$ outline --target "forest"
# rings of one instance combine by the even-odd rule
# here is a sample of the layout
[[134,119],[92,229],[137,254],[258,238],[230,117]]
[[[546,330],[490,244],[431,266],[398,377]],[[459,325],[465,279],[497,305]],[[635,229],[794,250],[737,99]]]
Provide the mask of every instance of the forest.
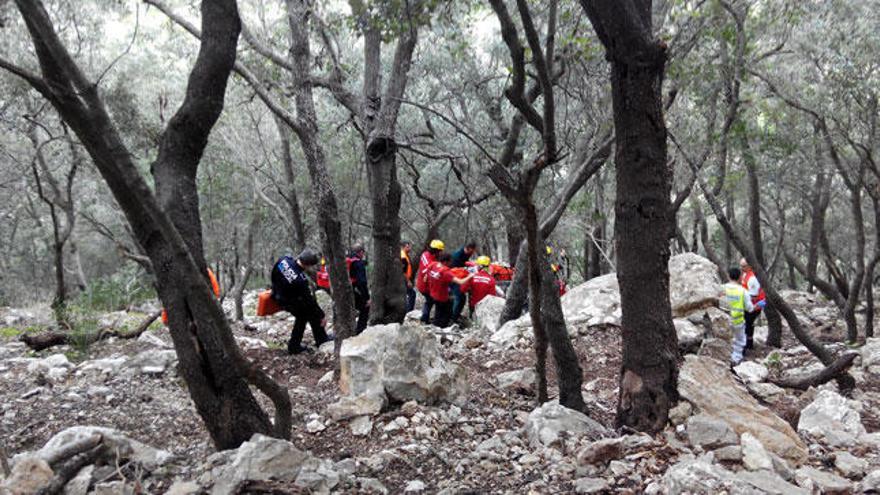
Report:
[[0,0],[0,494],[473,493],[875,493],[880,491],[880,337],[874,337],[880,257],[880,0]]

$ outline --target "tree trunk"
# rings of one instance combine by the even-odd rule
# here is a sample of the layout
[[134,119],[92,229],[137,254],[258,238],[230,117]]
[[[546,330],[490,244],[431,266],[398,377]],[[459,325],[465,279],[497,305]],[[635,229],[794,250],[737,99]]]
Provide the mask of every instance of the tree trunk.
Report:
[[[528,264],[520,265],[520,270],[528,272],[529,306],[529,312],[534,334],[534,342],[536,359],[537,389],[536,398],[539,406],[548,400],[546,369],[546,362],[548,342],[541,315],[541,278],[541,266],[539,259],[537,216],[531,197],[524,199],[523,212],[525,222],[527,241],[526,255],[528,260]],[[560,404],[563,399],[560,395]]]
[[507,260],[510,265],[514,267],[518,266],[520,250],[525,237],[521,220],[513,207],[508,206],[502,210],[506,225],[505,231],[507,244]]
[[[749,222],[752,244],[757,258],[763,266],[768,266],[765,256],[760,214],[761,208],[761,200],[758,173],[754,158],[748,143],[744,137],[741,137],[741,144],[743,159],[747,173],[747,177],[749,201]],[[766,344],[771,347],[780,348],[782,344],[782,320],[777,310],[772,304],[768,304],[764,311],[768,324],[768,335]]]
[[631,427],[641,431],[659,431],[666,426],[669,408],[678,400],[677,386],[679,354],[669,298],[669,275],[668,270],[672,172],[667,163],[666,128],[662,107],[662,85],[666,59],[666,44],[653,36],[650,0],[580,1],[606,50],[606,57],[611,63],[611,83],[616,142],[616,189],[614,234],[616,243],[617,273],[621,299],[623,348],[617,416],[618,425]]
[[372,237],[372,267],[370,279],[371,297],[369,323],[372,325],[394,323],[402,323],[406,313],[406,285],[399,261],[401,188],[397,176],[396,154],[397,146],[392,136],[371,138],[367,145],[366,158],[373,216],[371,233]]
[[[245,244],[245,265],[241,275],[241,279],[232,292],[235,310],[235,317],[236,321],[242,321],[244,317],[243,304],[243,296],[247,285],[253,271],[253,262],[254,240],[255,235],[260,223],[260,216],[259,197],[255,190],[254,196],[252,216],[247,230]],[[239,268],[237,263],[231,271],[233,273]]]
[[[18,72],[39,92],[49,99],[89,152],[128,220],[136,237],[151,259],[160,299],[168,311],[170,331],[179,360],[179,370],[216,446],[220,449],[235,448],[256,433],[271,433],[284,439],[290,436],[290,401],[287,392],[241,356],[227,321],[209,287],[201,245],[198,198],[195,194],[195,173],[209,134],[221,111],[228,77],[234,62],[240,25],[236,4],[231,0],[203,2],[201,7],[204,39],[188,82],[186,97],[162,136],[158,156],[153,168],[159,190],[155,196],[139,173],[98,95],[97,88],[75,64],[55,33],[48,15],[39,1],[17,2],[32,38],[45,80]],[[269,396],[276,408],[275,429],[249,389],[249,382]],[[176,201],[170,190],[180,194]]]
[[290,210],[291,237],[290,238],[291,246],[295,253],[301,252],[306,247],[306,238],[304,225],[298,195],[296,188],[296,177],[289,139],[290,129],[281,119],[276,116],[275,120],[281,142],[282,151],[283,169],[287,186],[287,192],[285,199]]
[[641,431],[660,431],[667,421],[669,408],[678,400],[677,383],[679,354],[669,298],[668,247],[671,172],[666,163],[666,131],[661,106],[661,88],[666,54],[657,46],[653,59],[641,67],[612,62],[612,89],[615,123],[617,136],[616,171],[615,237],[617,245],[617,274],[621,296],[623,346],[623,360],[620,378],[620,395],[617,414],[618,424],[629,426]]

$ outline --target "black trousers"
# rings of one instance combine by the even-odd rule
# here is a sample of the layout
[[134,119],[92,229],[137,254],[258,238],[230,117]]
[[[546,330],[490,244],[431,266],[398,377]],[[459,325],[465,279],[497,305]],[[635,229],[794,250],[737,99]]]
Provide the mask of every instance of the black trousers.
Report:
[[321,321],[324,317],[323,311],[316,307],[291,305],[285,305],[284,309],[291,313],[295,318],[294,325],[288,345],[288,351],[293,352],[301,346],[306,324],[310,325],[315,342],[315,346],[319,346],[329,340]]
[[416,299],[416,292],[414,288],[407,287],[406,292],[406,312],[408,313],[414,310]]
[[369,313],[368,298],[361,294],[360,290],[354,289],[354,302],[355,308],[358,313],[357,321],[355,330],[355,334],[359,334],[367,328]]
[[753,348],[754,325],[756,321],[761,315],[761,310],[759,309],[752,312],[746,312],[744,315],[745,322],[746,344],[746,349],[750,349]]
[[441,328],[445,328],[450,326],[453,308],[453,302],[448,300],[444,302],[433,301],[436,307],[435,316],[433,322],[434,325]]

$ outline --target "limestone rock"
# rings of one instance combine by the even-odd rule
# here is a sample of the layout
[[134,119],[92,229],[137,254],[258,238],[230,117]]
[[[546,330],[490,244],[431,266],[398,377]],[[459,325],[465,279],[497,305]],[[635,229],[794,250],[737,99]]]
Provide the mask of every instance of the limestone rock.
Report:
[[368,436],[371,432],[373,427],[373,423],[370,416],[360,416],[355,418],[350,422],[349,426],[353,436]]
[[700,457],[685,456],[667,470],[662,479],[661,492],[672,495],[698,493],[728,493],[734,495],[753,495],[764,494],[789,495],[809,495],[809,492],[787,482],[776,474],[770,471],[741,472],[735,473],[713,462],[713,454],[707,454]]
[[772,458],[758,439],[748,432],[744,432],[741,437],[741,441],[743,456],[743,465],[748,469],[752,471],[765,470],[773,470],[774,467]]
[[230,495],[237,492],[238,485],[247,480],[264,481],[272,480],[289,481],[295,481],[309,455],[299,450],[290,442],[255,434],[249,441],[244,443],[237,450],[220,452],[214,456],[226,460],[211,470],[214,483],[211,491],[212,495]]
[[560,440],[563,435],[568,435],[572,437],[579,437],[584,436],[592,438],[596,438],[607,435],[608,431],[605,427],[581,412],[562,406],[556,401],[550,401],[532,411],[529,415],[525,426],[530,445],[534,447],[549,446]]
[[54,476],[54,473],[49,465],[42,458],[35,456],[26,456],[16,461],[10,475],[0,486],[0,493],[12,495],[30,495],[36,492],[50,482]]
[[489,342],[494,345],[501,348],[506,349],[513,347],[520,338],[531,336],[531,326],[530,321],[526,319],[529,316],[527,315],[519,319],[508,321],[491,335]]
[[619,326],[621,316],[619,287],[617,281],[616,274],[612,273],[591,279],[585,283],[571,289],[562,298],[562,307],[566,322],[570,327],[576,325],[596,326],[603,325],[612,325]]
[[857,457],[846,451],[840,451],[834,453],[834,464],[837,470],[844,476],[851,479],[856,479],[862,477],[866,472],[870,464],[865,460]]
[[717,418],[704,414],[688,417],[686,424],[686,431],[689,442],[693,445],[701,447],[705,450],[709,450],[727,446],[736,445],[738,442],[738,437],[728,423]]
[[177,361],[177,356],[175,350],[162,350],[160,351],[152,350],[139,353],[125,362],[123,374],[161,374],[176,365]]
[[801,487],[824,494],[847,494],[852,493],[852,483],[845,479],[833,474],[825,472],[809,466],[805,466],[797,470],[795,476],[798,483]]
[[825,389],[819,392],[813,402],[802,410],[798,424],[798,431],[808,433],[831,446],[847,446],[853,444],[860,435],[867,431],[861,422],[860,414],[848,404],[846,399],[833,391]]
[[718,268],[709,260],[694,253],[684,253],[670,257],[669,261],[670,287],[670,301],[674,316],[683,316],[695,310],[719,305],[719,294],[721,282],[718,275]]
[[587,494],[604,493],[609,489],[607,481],[600,478],[582,478],[575,481],[575,492],[579,494]]
[[340,354],[340,390],[350,397],[366,396],[399,402],[414,400],[427,404],[446,402],[461,403],[466,399],[468,387],[464,369],[456,364],[448,362],[443,358],[437,340],[420,326],[392,324],[370,327],[358,336],[344,340]]
[[747,383],[757,383],[765,381],[769,375],[769,370],[764,365],[751,361],[744,361],[735,367],[734,368],[734,372]]
[[474,315],[477,328],[488,333],[495,333],[499,327],[499,319],[504,307],[505,299],[491,295],[486,297],[477,304]]
[[698,326],[686,319],[676,319],[673,321],[678,339],[678,345],[682,353],[695,352],[699,349],[701,343],[704,337],[704,331],[702,327]]
[[796,466],[800,465],[807,457],[807,449],[791,426],[768,409],[760,404],[739,384],[734,381],[727,366],[722,362],[707,357],[688,355],[680,370],[679,379],[679,394],[703,413],[724,421],[738,434],[749,432],[759,440],[767,450],[787,460]]
[[333,420],[338,421],[363,416],[372,416],[381,412],[385,399],[381,396],[375,396],[363,394],[355,397],[343,397],[335,403],[328,405],[327,410],[328,414]]
[[532,368],[525,368],[501,373],[496,376],[496,381],[499,388],[506,389],[529,392],[533,388],[536,382],[536,371]]

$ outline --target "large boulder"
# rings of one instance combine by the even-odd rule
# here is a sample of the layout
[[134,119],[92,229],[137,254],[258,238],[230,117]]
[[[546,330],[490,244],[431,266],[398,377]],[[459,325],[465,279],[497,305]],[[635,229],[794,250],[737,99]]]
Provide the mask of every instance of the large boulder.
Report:
[[219,452],[211,456],[208,461],[211,466],[210,476],[202,482],[207,483],[213,480],[212,495],[229,495],[239,493],[239,486],[246,481],[266,481],[273,480],[293,483],[307,492],[327,492],[338,484],[340,476],[327,466],[327,461],[315,458],[308,453],[300,450],[288,441],[272,438],[256,433],[249,441],[242,444],[238,449]]
[[612,325],[619,326],[621,317],[619,288],[616,275],[613,273],[594,278],[568,291],[562,298],[562,307],[566,322],[570,325],[582,325],[589,326]]
[[789,424],[762,405],[741,385],[734,380],[728,368],[723,362],[703,356],[687,355],[679,374],[679,392],[681,396],[699,409],[702,413],[724,421],[739,435],[748,432],[760,441],[767,450],[798,466],[806,460],[808,453],[805,445]]
[[505,304],[505,299],[503,298],[490,295],[481,300],[475,309],[475,320],[477,328],[489,333],[495,333],[499,327],[498,323]]
[[343,341],[340,353],[340,387],[343,393],[350,397],[366,396],[377,398],[383,401],[402,402],[413,400],[426,404],[445,402],[462,403],[467,397],[467,383],[464,369],[459,365],[446,361],[443,357],[436,339],[420,326],[392,324],[370,327],[358,336]]
[[562,406],[556,401],[550,401],[533,410],[528,416],[525,426],[530,445],[535,447],[552,445],[564,437],[571,438],[585,437],[595,439],[608,435],[609,431],[605,427],[581,412]]
[[813,402],[802,410],[798,423],[798,431],[808,433],[831,446],[849,446],[856,442],[859,437],[867,432],[861,421],[860,413],[850,406],[846,399],[832,390],[822,390],[817,395]]
[[699,414],[694,416],[689,417],[686,422],[686,432],[688,440],[692,445],[702,447],[705,451],[722,447],[737,445],[738,441],[738,436],[726,422],[714,417],[703,414]]
[[676,332],[679,348],[683,353],[697,352],[699,349],[704,337],[705,331],[702,327],[695,324],[686,319],[676,319],[673,321]]
[[669,263],[670,283],[670,301],[674,317],[683,316],[696,310],[718,306],[721,280],[719,279],[717,266],[709,260],[694,253],[684,253],[670,257]]

